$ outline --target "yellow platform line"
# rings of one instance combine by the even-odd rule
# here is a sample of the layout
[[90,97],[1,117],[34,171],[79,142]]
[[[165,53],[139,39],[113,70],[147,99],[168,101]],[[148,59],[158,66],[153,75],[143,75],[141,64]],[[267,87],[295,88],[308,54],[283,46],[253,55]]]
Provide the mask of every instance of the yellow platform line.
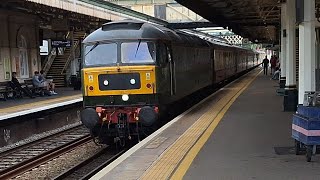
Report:
[[19,105],[7,108],[0,109],[0,114],[7,114],[17,112],[24,110],[32,109],[33,108],[42,107],[46,105],[50,105],[54,103],[64,102],[65,101],[77,99],[82,97],[82,94],[78,94],[78,95],[69,96],[57,98],[52,99],[48,99],[39,101],[36,102]]
[[[246,77],[231,88],[228,88],[228,92],[224,97],[219,100],[205,113],[172,145],[161,155],[141,177],[140,179],[144,180],[157,179],[168,179],[172,174],[175,171],[171,179],[182,179],[182,178],[189,167],[194,158],[209,137],[213,131],[212,126],[216,127],[219,122],[227,110],[232,104],[237,97],[241,94],[258,75],[261,71],[258,74],[256,70],[254,72],[250,72]],[[194,149],[194,145],[200,149],[193,150],[192,154],[189,153],[191,148]],[[180,166],[177,168],[180,162],[182,162]],[[207,139],[202,140],[205,136]],[[188,152],[188,154],[185,158],[185,156]]]
[[224,115],[234,102],[242,93],[256,78],[262,71],[261,71],[254,76],[255,77],[251,77],[250,81],[234,96],[232,98],[223,108],[221,112],[217,115],[210,125],[199,139],[187,154],[175,171],[171,178],[171,179],[176,180],[184,179],[183,178],[185,174],[191,165],[191,164],[196,156],[207,141],[213,132],[214,130],[222,119]]

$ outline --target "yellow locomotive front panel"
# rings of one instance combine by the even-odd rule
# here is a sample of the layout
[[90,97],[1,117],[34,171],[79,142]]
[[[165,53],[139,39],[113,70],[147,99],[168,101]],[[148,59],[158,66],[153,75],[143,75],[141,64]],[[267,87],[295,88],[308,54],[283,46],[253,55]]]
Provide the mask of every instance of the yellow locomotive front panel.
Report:
[[152,94],[156,93],[156,83],[155,66],[123,66],[103,67],[87,68],[83,69],[83,77],[84,87],[83,91],[84,96],[105,96],[120,95],[124,95]]

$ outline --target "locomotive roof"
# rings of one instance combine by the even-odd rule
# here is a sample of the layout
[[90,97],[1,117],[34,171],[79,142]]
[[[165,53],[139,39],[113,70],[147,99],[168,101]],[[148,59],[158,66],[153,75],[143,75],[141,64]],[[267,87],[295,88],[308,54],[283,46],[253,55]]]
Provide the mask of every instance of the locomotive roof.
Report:
[[233,48],[239,48],[245,50],[249,50],[244,48],[234,46],[219,42],[210,41],[203,39],[196,35],[188,33],[181,31],[175,31],[171,29],[161,26],[159,26],[148,23],[135,20],[121,20],[123,21],[110,22],[102,25],[102,27],[96,30],[86,37],[83,41],[83,43],[93,43],[99,41],[104,41],[127,40],[147,39],[160,40],[168,40],[177,43],[194,46],[196,45],[209,46],[221,46]]
[[88,36],[84,39],[83,43],[90,43],[100,41],[124,40],[143,39],[152,39],[157,40],[155,39],[168,40],[173,41],[178,43],[201,44],[208,44],[208,42],[199,38],[199,37],[192,35],[187,35],[181,32],[177,32],[168,28],[134,20],[122,20],[124,21],[110,22],[105,24],[100,28],[93,32]]
[[100,28],[95,31],[85,38],[84,43],[100,41],[108,40],[125,39],[161,39],[170,40],[176,38],[178,38],[178,36],[173,30],[160,26],[156,26],[148,23],[132,20],[122,20],[124,21],[110,22],[105,24]]

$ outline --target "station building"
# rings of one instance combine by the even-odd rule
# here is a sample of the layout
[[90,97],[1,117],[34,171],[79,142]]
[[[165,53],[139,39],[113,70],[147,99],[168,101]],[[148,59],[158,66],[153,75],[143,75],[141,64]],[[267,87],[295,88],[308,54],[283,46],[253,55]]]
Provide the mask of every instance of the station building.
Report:
[[0,70],[0,82],[2,81],[11,80],[11,72],[17,72],[18,78],[27,78],[32,77],[33,71],[41,69],[41,61],[39,51],[40,42],[39,35],[39,25],[35,16],[27,14],[16,12],[12,12],[4,10],[0,10]]
[[[52,1],[27,0],[17,1],[3,0],[0,6],[0,82],[11,81],[11,72],[17,72],[17,76],[20,82],[24,83],[24,80],[32,78],[34,71],[44,70],[45,75],[53,78],[56,86],[60,87],[67,86],[70,82],[71,75],[78,75],[81,52],[81,42],[87,34],[101,26],[104,23],[129,17],[129,16],[113,10],[122,7],[115,5],[112,10],[102,3],[95,4],[90,1],[64,1],[60,0]],[[45,53],[40,53],[40,46],[44,45]]]

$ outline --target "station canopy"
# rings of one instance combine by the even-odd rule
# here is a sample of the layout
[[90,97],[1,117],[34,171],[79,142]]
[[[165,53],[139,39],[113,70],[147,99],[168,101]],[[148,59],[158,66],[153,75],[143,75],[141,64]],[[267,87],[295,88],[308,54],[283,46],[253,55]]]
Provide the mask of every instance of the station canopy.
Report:
[[213,23],[228,29],[237,34],[245,38],[249,38],[250,41],[254,42],[275,44],[279,44],[280,22],[281,0],[177,0],[177,2],[185,6]]

